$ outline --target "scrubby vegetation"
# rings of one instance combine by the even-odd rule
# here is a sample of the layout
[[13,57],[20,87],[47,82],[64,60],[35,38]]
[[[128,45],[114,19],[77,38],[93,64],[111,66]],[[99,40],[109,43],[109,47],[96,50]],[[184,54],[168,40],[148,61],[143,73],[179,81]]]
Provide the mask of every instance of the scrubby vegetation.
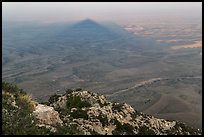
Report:
[[14,95],[19,94],[25,94],[27,93],[22,90],[24,89],[20,89],[17,85],[10,83],[6,82],[2,82],[2,90],[6,91],[7,92],[13,93]]
[[99,119],[102,124],[103,127],[109,124],[107,116],[100,114],[97,118]]
[[154,131],[148,127],[147,126],[144,126],[140,127],[138,134],[139,135],[156,135]]
[[58,126],[57,129],[58,129],[57,132],[51,134],[54,135],[83,135],[84,134],[82,130],[80,130],[78,126],[75,124],[68,124],[70,125]]
[[113,105],[113,109],[119,111],[123,110],[122,109],[122,107],[123,105],[119,103],[114,103]]
[[87,101],[80,100],[82,99],[78,96],[69,96],[67,99],[67,108],[80,108],[87,107],[91,107],[91,104]]
[[106,102],[102,103],[99,101],[100,108],[101,107],[103,107],[108,105],[110,104]]
[[113,132],[113,135],[125,135],[125,134],[129,135],[133,135],[136,133],[133,132],[134,128],[132,125],[125,123],[123,125],[116,119],[114,119],[113,122],[116,126],[116,128]]
[[196,135],[198,133],[202,134],[202,131],[198,130],[197,131],[194,129],[190,127],[189,127],[183,123],[177,121],[175,126],[170,130],[169,129],[168,134],[173,135],[177,134],[180,135],[180,134],[185,135],[191,134],[192,135]]
[[16,85],[4,82],[2,82],[2,91],[3,89],[2,98],[2,128],[3,134],[8,135],[27,135],[31,134],[35,135],[40,134],[48,134],[51,132],[47,129],[42,127],[37,127],[36,124],[36,120],[34,116],[33,117],[32,112],[34,108],[35,103],[31,100],[31,97],[26,94],[27,93],[20,89],[16,86]]
[[76,110],[72,112],[71,111],[71,115],[70,113],[71,117],[76,118],[82,118],[88,120],[88,116],[87,111],[80,109],[78,109]]
[[136,111],[132,113],[131,116],[133,119],[137,118],[140,114],[140,112],[135,110]]
[[[48,106],[40,104],[34,101],[31,96],[27,94],[23,90],[18,88],[16,85],[3,82],[2,85],[2,126],[3,134],[8,135],[76,135],[89,134],[96,135],[100,134],[127,135],[136,135],[134,134],[143,135],[168,134],[169,135],[195,135],[202,134],[202,131],[193,129],[182,123],[177,121],[175,126],[171,127],[168,129],[162,127],[163,124],[167,124],[172,121],[161,119],[162,124],[155,123],[157,127],[149,125],[150,121],[153,122],[158,122],[158,119],[148,115],[139,112],[135,110],[135,113],[132,109],[130,105],[126,104],[113,103],[109,102],[103,97],[99,96],[95,93],[87,93],[87,91],[81,91],[77,92],[72,90],[67,90],[65,94],[63,95],[58,95],[56,94],[50,97]],[[106,130],[107,126],[112,126],[116,128],[111,131]],[[99,103],[99,107],[97,103],[94,107],[93,102]],[[132,119],[129,119],[128,115],[131,116]],[[40,114],[40,119],[37,114],[35,113]],[[59,100],[60,96],[63,98]],[[58,104],[62,103],[62,105]]]
[[82,89],[80,88],[76,88],[75,91],[82,91]]
[[49,103],[51,104],[57,101],[58,101],[58,100],[61,95],[60,95],[55,94],[51,96],[48,100]]
[[66,92],[66,96],[67,95],[73,92],[75,90],[69,89],[68,89],[64,92]]
[[[36,104],[37,103],[33,101],[31,96],[27,95],[23,90],[18,88],[15,84],[8,83],[6,82],[2,82],[2,130],[2,134],[7,135],[57,135],[61,134],[68,135],[79,135],[84,133],[76,127],[78,126],[76,125],[72,125],[62,126],[56,125],[57,131],[55,132],[51,132],[49,128],[36,126],[38,122],[34,115],[32,113]],[[75,117],[82,117],[87,119],[87,115],[86,113],[82,113],[82,111],[75,111],[72,116]],[[51,96],[48,103],[52,103],[58,100],[59,95],[54,94],[56,95]],[[77,106],[88,106],[86,105],[82,105],[83,103],[82,101],[81,104]]]

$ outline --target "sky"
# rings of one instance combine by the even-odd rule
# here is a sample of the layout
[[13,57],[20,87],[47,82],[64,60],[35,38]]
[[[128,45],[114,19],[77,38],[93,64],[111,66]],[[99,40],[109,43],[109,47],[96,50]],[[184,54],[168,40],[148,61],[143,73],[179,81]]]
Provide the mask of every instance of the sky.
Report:
[[184,18],[192,20],[197,19],[202,19],[202,2],[2,2],[2,17],[3,21],[35,21],[45,23],[61,22],[65,22],[81,20],[89,18],[90,19],[102,21],[129,22],[148,19],[167,18],[175,18],[179,19]]

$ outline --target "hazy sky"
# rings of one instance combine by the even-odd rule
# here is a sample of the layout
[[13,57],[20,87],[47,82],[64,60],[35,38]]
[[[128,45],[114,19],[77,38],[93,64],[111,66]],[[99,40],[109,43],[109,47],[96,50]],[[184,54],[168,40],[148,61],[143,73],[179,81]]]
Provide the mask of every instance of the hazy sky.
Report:
[[2,15],[3,21],[29,21],[52,22],[63,22],[80,20],[84,19],[89,18],[97,20],[114,21],[123,21],[121,22],[130,21],[134,21],[142,19],[156,18],[160,17],[167,18],[175,17],[180,18],[202,18],[202,2],[2,2]]

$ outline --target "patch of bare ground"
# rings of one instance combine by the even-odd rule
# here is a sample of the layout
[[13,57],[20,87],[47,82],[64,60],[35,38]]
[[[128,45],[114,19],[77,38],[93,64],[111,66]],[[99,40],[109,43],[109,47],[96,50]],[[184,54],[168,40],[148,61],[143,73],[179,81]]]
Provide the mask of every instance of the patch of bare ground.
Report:
[[182,121],[186,123],[191,126],[198,128],[202,128],[202,123],[199,121],[202,121],[202,110],[197,104],[191,103],[188,101],[183,100],[178,98],[179,97],[174,97],[171,95],[162,95],[157,102],[145,110],[143,111],[146,113],[148,113],[159,117],[173,120],[174,119]]
[[[174,119],[181,121],[185,121],[186,124],[195,128],[199,128],[202,129],[202,117],[196,113],[194,112],[176,112],[178,113],[173,113],[159,114],[155,114],[156,117],[158,117],[171,120],[176,120]],[[201,114],[202,116],[202,112],[200,112]]]
[[149,108],[144,111],[148,112],[161,114],[166,113],[173,113],[182,112],[186,112],[190,110],[187,104],[184,103],[174,97],[173,97],[169,95],[162,95],[158,101]]

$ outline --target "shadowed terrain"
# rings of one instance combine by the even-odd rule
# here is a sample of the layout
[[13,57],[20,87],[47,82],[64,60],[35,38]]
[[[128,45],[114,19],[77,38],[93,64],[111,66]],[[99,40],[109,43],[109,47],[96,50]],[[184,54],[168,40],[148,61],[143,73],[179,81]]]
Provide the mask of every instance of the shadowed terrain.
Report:
[[[192,126],[202,128],[202,59],[202,47],[192,48],[183,48],[174,50],[169,43],[162,43],[157,41],[152,38],[136,35],[124,29],[120,26],[115,24],[108,25],[100,24],[88,19],[74,24],[57,24],[45,26],[38,24],[29,24],[25,25],[19,24],[9,24],[3,23],[3,35],[2,78],[3,80],[16,83],[22,88],[31,93],[33,97],[41,101],[48,99],[50,95],[56,92],[63,93],[65,88],[72,88],[81,87],[84,89],[95,91],[99,93],[107,95],[108,98],[113,101],[127,102],[139,110],[162,118],[171,119],[177,119]],[[189,45],[193,43],[185,43]]]

